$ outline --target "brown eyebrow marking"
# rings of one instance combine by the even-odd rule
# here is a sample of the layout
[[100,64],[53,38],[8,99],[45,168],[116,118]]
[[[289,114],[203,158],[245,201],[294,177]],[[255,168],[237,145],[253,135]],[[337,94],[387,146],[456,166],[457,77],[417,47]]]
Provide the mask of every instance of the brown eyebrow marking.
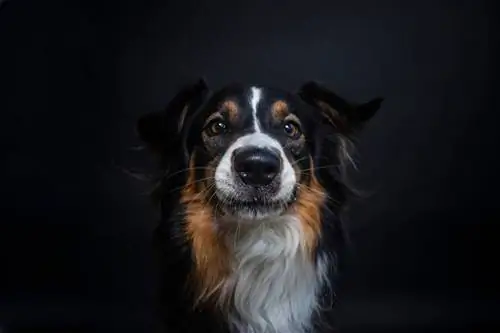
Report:
[[205,122],[205,126],[209,123],[215,119],[220,118],[224,118],[223,114],[227,113],[227,116],[230,122],[233,123],[237,120],[239,113],[239,108],[235,101],[229,100],[225,100],[227,101],[222,102],[218,108],[218,110],[213,113],[209,115]]
[[225,100],[221,105],[221,110],[226,111],[227,111],[229,120],[230,122],[234,122],[237,118],[239,113],[239,108],[237,104],[234,101],[230,100]]
[[289,109],[288,105],[285,101],[279,100],[275,102],[274,102],[271,107],[272,117],[276,120],[280,121],[282,120],[289,115]]

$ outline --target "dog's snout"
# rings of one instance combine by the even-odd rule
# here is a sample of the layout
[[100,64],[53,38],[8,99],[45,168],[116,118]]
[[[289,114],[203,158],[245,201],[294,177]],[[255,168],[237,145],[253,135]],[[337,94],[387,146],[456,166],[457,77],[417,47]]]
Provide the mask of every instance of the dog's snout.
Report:
[[262,186],[270,184],[280,171],[281,169],[281,160],[279,152],[270,149],[256,148],[241,148],[236,150],[233,155],[233,165],[234,169],[244,183],[248,185],[257,186]]

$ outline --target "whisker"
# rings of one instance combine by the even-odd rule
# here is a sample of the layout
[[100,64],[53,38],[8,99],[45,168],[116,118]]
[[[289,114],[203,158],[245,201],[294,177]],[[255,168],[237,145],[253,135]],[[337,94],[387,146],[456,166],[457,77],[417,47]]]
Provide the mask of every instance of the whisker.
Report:
[[196,200],[208,193],[214,185],[212,184],[209,185],[209,186],[202,191],[197,194],[194,198],[194,200]]
[[[214,197],[215,197],[216,193],[217,192],[213,191],[212,195],[211,195],[207,201],[207,202],[211,202]],[[209,187],[210,191],[214,186],[215,188],[215,183],[216,182],[212,183]]]
[[303,172],[315,170],[320,169],[326,169],[334,167],[336,167],[341,166],[338,164],[328,164],[330,165],[325,165],[317,166],[309,168],[308,168],[301,170]]
[[191,167],[183,169],[177,171],[172,173],[168,173],[169,170],[166,170],[165,174],[164,172],[164,176],[167,176],[166,180],[173,176],[190,170],[208,170],[212,171],[214,169],[211,167],[198,166],[196,167]]
[[292,166],[296,165],[300,162],[305,160],[309,158],[309,156],[305,156],[305,157],[300,158],[296,160],[291,163]]
[[177,191],[181,189],[182,189],[188,185],[192,185],[197,184],[204,181],[210,180],[214,180],[214,177],[208,177],[204,178],[198,179],[194,181],[187,184],[183,184],[182,186],[179,186],[169,190],[169,194]]
[[193,198],[190,199],[193,201],[195,201],[199,199],[208,193],[214,185],[212,184],[211,183],[208,187],[197,193],[196,194]]

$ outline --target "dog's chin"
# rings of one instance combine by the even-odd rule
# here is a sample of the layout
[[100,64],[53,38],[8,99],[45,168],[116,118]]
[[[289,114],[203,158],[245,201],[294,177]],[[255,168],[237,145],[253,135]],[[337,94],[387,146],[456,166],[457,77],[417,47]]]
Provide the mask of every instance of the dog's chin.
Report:
[[279,216],[286,210],[287,206],[285,203],[261,203],[238,201],[240,202],[235,202],[231,205],[227,207],[224,207],[226,214],[232,216],[236,218],[240,221],[252,221],[268,219]]
[[262,198],[254,198],[251,200],[240,199],[222,194],[217,196],[224,199],[219,201],[217,205],[220,209],[223,215],[227,217],[232,217],[236,219],[240,222],[248,221],[249,222],[261,220],[272,219],[273,217],[277,217],[285,213],[289,207],[295,200],[295,191],[284,199],[274,199],[270,200]]

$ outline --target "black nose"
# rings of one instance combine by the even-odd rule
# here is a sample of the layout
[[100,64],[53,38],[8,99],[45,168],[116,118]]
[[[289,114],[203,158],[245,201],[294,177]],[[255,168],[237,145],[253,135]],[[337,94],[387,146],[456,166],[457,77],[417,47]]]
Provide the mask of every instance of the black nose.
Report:
[[281,165],[281,160],[278,152],[276,152],[270,149],[252,148],[240,148],[235,150],[233,157],[233,167],[245,184],[256,186],[261,186],[270,184],[272,181],[280,171]]

